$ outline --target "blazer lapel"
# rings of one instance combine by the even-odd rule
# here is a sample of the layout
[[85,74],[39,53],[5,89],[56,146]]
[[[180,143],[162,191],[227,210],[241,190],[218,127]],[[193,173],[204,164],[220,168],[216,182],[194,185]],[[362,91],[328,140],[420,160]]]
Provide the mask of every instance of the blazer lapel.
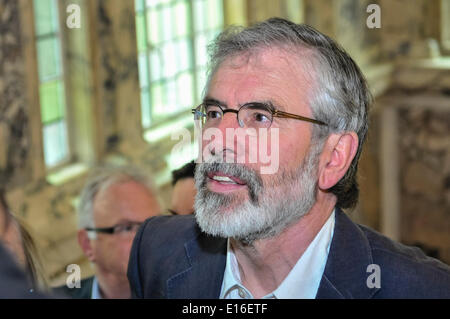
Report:
[[170,299],[185,298],[194,299],[214,299],[219,298],[226,262],[226,247],[227,240],[223,238],[213,237],[208,236],[201,232],[197,237],[185,243],[185,249],[187,261],[186,268],[172,276],[167,281],[167,297]]
[[369,288],[367,285],[367,278],[371,275],[367,271],[367,267],[373,263],[371,249],[368,240],[362,230],[346,216],[342,209],[336,208],[335,228],[326,266],[318,291],[316,298],[370,298],[380,289],[376,288]]

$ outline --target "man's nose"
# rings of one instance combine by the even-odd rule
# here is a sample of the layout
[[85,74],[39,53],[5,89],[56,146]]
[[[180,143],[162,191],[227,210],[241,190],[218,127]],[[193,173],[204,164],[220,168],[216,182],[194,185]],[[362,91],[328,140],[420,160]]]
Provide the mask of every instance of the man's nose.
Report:
[[222,134],[223,155],[225,160],[228,162],[232,162],[243,161],[242,156],[245,156],[246,151],[245,146],[246,142],[245,139],[245,128],[241,127],[236,112],[226,112],[223,117],[218,127]]

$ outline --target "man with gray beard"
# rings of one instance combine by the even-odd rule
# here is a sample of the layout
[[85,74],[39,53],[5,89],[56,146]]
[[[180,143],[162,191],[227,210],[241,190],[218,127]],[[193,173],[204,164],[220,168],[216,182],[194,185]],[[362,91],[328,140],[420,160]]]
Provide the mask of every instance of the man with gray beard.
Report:
[[[201,229],[208,234],[225,238],[230,237],[247,245],[251,245],[257,239],[274,237],[309,211],[314,203],[316,192],[316,179],[318,147],[313,147],[300,167],[292,172],[283,170],[266,181],[266,185],[263,184],[263,180],[258,172],[245,167],[245,165],[223,163],[219,157],[209,163],[200,163],[195,173],[196,188],[198,189],[195,205],[196,219]],[[210,191],[207,186],[208,174],[219,172],[239,179],[246,184],[249,201],[244,201],[242,194],[219,193]],[[228,215],[222,210],[236,201],[241,202],[239,206],[235,207]]]
[[[450,298],[450,267],[426,256],[418,249],[404,246],[350,220],[341,209],[352,209],[358,200],[357,166],[368,127],[368,112],[371,96],[362,73],[350,56],[332,40],[309,26],[277,18],[273,18],[248,28],[232,28],[222,33],[211,47],[211,63],[203,102],[192,111],[203,132],[201,161],[197,165],[195,176],[196,187],[195,216],[173,216],[157,217],[147,220],[136,235],[131,252],[128,273],[133,298],[278,298]],[[263,154],[254,147],[268,149],[279,170],[266,174],[264,160],[252,160],[252,154]],[[239,130],[245,134],[243,140],[230,133]],[[268,143],[246,144],[251,138]]]

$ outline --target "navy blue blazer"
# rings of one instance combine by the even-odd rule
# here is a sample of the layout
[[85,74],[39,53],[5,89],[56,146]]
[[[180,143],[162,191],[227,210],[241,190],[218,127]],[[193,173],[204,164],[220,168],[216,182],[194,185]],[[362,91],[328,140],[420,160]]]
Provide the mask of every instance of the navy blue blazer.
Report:
[[[402,245],[368,228],[354,223],[340,209],[336,209],[334,233],[324,273],[320,283],[316,298],[450,298],[450,267],[442,262],[427,256],[418,248]],[[219,297],[226,263],[227,239],[212,237],[201,232],[192,215],[186,216],[162,216],[150,218],[142,225],[133,242],[128,269],[128,274],[133,298],[182,298],[187,299]],[[379,288],[374,287],[374,268],[367,268],[373,264],[379,266],[380,275]]]

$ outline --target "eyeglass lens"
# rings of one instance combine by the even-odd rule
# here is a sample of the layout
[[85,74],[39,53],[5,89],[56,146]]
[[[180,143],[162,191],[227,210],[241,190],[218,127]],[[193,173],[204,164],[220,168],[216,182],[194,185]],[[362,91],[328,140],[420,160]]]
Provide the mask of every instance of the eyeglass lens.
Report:
[[238,122],[241,127],[252,128],[269,128],[273,119],[272,113],[266,106],[259,104],[248,104],[241,107],[238,112],[234,110],[228,109],[223,110],[220,106],[212,105],[202,105],[197,108],[196,113],[197,119],[201,116],[202,124],[206,127],[215,127],[219,125],[225,113],[230,112],[237,113],[237,118]]

